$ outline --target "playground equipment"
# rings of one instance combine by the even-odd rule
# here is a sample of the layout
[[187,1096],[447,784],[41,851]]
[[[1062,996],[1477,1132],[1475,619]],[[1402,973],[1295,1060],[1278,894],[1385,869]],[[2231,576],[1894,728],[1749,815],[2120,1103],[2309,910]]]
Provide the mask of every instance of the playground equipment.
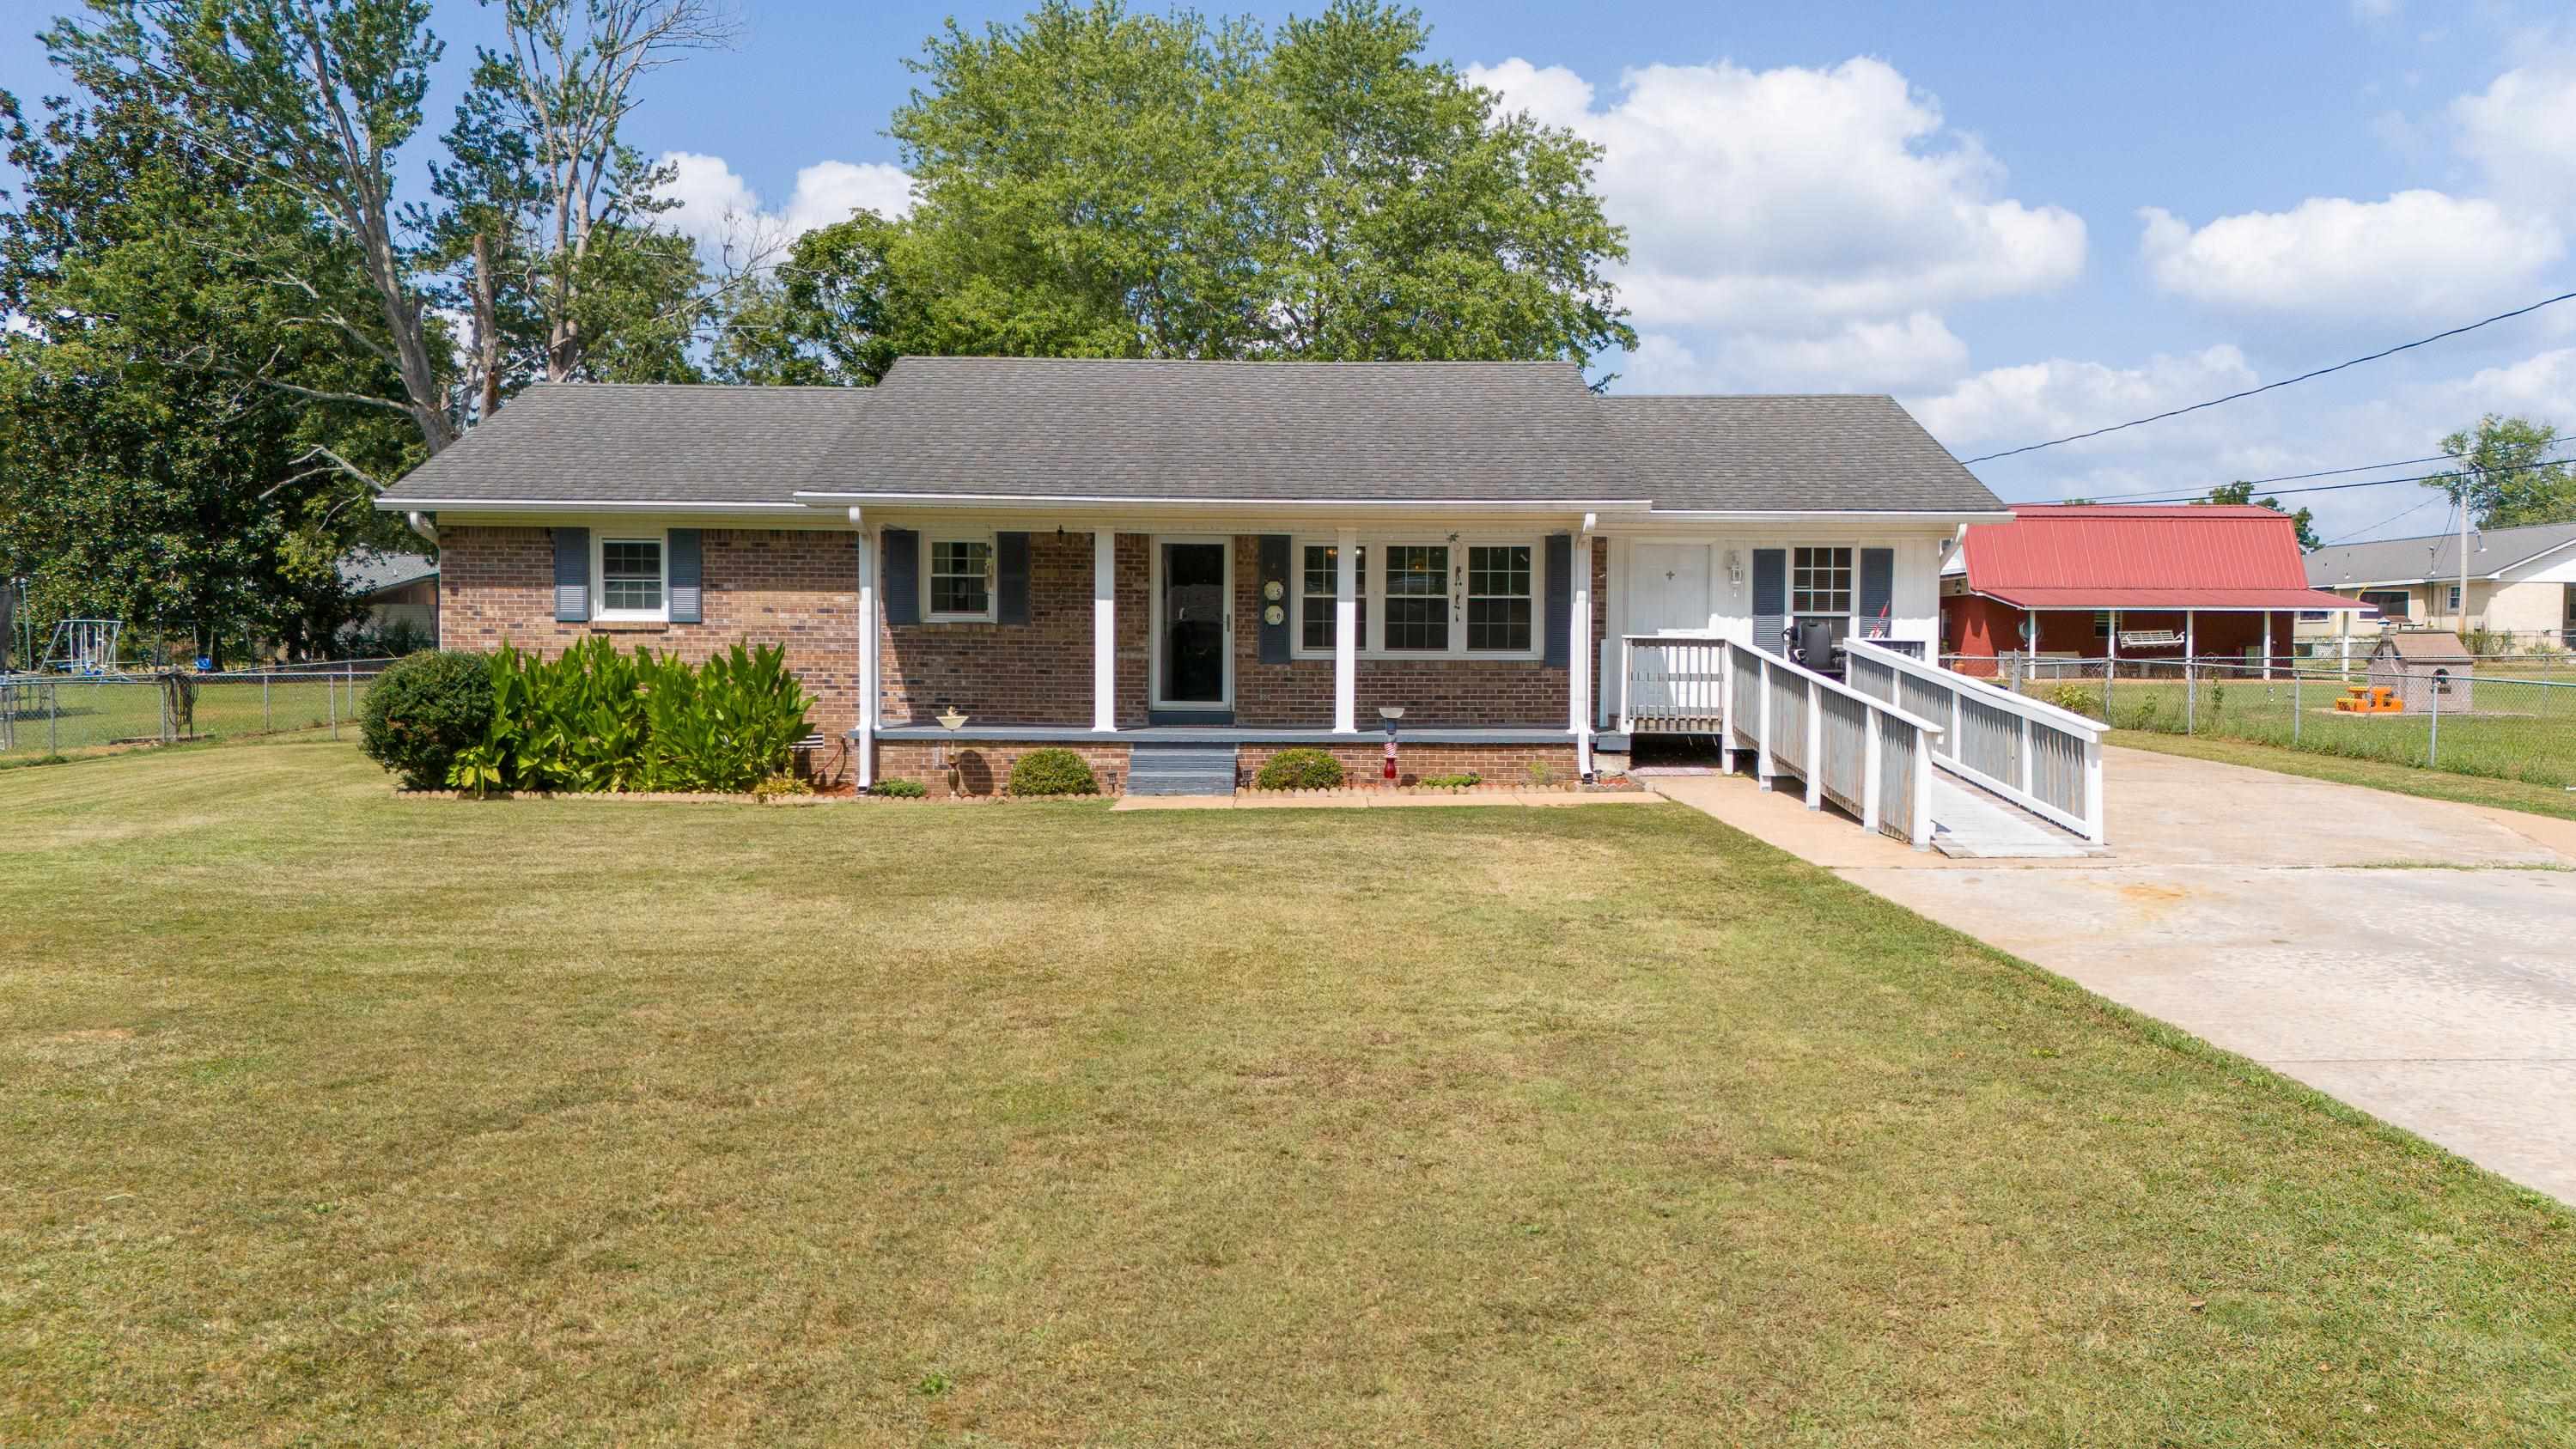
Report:
[[58,622],[41,668],[46,672],[68,674],[88,678],[123,677],[118,664],[118,651],[123,621],[115,619],[65,619]]
[[2335,712],[2355,714],[2394,714],[2404,712],[2404,703],[2394,688],[2386,686],[2349,686],[2343,696],[2334,701]]

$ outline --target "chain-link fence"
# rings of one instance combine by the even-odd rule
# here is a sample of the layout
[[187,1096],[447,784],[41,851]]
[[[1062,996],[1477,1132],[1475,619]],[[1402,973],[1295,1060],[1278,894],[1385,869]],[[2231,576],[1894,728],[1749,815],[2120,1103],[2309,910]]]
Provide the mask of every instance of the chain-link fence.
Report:
[[101,678],[35,674],[0,676],[0,757],[67,755],[131,745],[245,737],[325,728],[337,737],[353,728],[357,702],[387,661],[373,660],[254,672],[204,673],[181,672]]
[[1974,671],[2047,702],[2104,720],[2116,728],[2221,736],[2313,752],[2557,786],[2576,785],[2576,680],[2555,679],[2521,668],[2512,660],[2485,659],[2457,672],[2427,670],[2415,681],[2384,673],[2375,681],[2359,659],[2347,670],[2333,660],[2280,658],[2267,665],[2236,658],[2145,661],[2041,658],[1964,660]]

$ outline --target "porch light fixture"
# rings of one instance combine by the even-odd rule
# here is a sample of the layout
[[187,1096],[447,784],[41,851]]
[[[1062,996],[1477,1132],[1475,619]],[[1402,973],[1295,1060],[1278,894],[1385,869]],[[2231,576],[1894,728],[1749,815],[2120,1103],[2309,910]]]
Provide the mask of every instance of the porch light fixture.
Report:
[[1730,587],[1739,587],[1743,582],[1743,569],[1741,555],[1737,550],[1729,549],[1725,555],[1725,566]]

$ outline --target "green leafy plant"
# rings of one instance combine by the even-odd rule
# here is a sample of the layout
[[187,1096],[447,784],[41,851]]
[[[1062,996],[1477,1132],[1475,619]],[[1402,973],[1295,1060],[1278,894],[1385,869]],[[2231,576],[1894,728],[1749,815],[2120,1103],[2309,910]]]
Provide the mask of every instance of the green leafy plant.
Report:
[[755,785],[751,793],[758,799],[767,800],[782,798],[809,796],[814,793],[812,785],[805,780],[792,774],[782,773],[768,777]]
[[922,782],[910,779],[891,779],[879,782],[871,787],[870,793],[888,798],[918,799],[926,796],[927,788]]
[[1549,788],[1557,783],[1558,776],[1553,766],[1543,761],[1533,760],[1527,767],[1528,782],[1535,788]]
[[1482,777],[1474,771],[1426,777],[1417,782],[1423,787],[1438,789],[1459,789],[1472,788],[1482,783]]
[[486,739],[493,706],[490,664],[484,657],[457,651],[413,654],[388,667],[363,696],[359,711],[362,748],[367,755],[396,775],[406,789],[433,789],[448,782],[459,752]]
[[1043,796],[1086,795],[1098,793],[1098,783],[1091,768],[1073,750],[1061,748],[1041,748],[1021,756],[1011,769],[1006,788],[1012,796]]
[[1298,747],[1281,751],[1266,761],[1255,776],[1255,787],[1264,790],[1304,790],[1337,788],[1345,784],[1345,772],[1339,761],[1326,751],[1310,747]]
[[2045,701],[2058,708],[2095,717],[2100,714],[2101,697],[2098,691],[2087,685],[2071,682],[2059,683],[2047,693]]

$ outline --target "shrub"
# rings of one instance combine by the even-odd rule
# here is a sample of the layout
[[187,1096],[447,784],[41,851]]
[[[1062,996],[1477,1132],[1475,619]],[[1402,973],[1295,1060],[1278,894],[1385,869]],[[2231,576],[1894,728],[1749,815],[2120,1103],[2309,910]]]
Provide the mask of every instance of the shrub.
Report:
[[1473,771],[1428,777],[1417,782],[1423,787],[1441,789],[1460,789],[1471,788],[1481,783],[1481,776]]
[[908,779],[891,779],[879,782],[870,788],[872,794],[893,798],[916,799],[926,797],[927,787],[919,781]]
[[788,768],[794,743],[806,734],[811,704],[775,645],[749,651],[739,644],[700,667],[644,649],[623,656],[606,637],[593,637],[550,662],[505,646],[490,658],[490,721],[482,740],[458,753],[449,781],[468,789],[603,791],[645,790],[743,792]]
[[751,793],[758,799],[767,800],[785,797],[809,796],[814,793],[813,787],[807,781],[792,774],[782,773],[768,777],[755,785]]
[[1006,788],[1008,793],[1015,796],[1089,795],[1098,793],[1097,781],[1090,767],[1073,750],[1062,748],[1041,748],[1021,756],[1011,769]]
[[2069,682],[2057,684],[2048,694],[2045,701],[2059,708],[2075,713],[2097,716],[2101,713],[2101,696],[2098,691],[2084,684]]
[[1262,766],[1255,778],[1255,787],[1266,790],[1304,790],[1337,788],[1345,783],[1345,774],[1341,763],[1325,750],[1309,747],[1299,747],[1281,751]]
[[390,665],[365,693],[360,708],[361,741],[365,753],[395,775],[407,789],[429,789],[447,783],[456,755],[486,738],[494,707],[489,660],[475,653],[417,652]]

